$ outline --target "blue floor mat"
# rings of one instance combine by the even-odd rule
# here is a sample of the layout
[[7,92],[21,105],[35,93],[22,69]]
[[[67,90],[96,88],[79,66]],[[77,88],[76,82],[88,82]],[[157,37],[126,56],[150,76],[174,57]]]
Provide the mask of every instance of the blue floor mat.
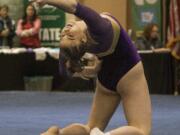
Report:
[[[64,92],[18,92],[0,92],[0,135],[38,135],[50,126],[53,125],[57,125],[63,127],[71,123],[86,123],[87,121],[91,106],[92,99],[93,97],[93,93],[87,92],[66,93]],[[151,95],[153,110],[153,122],[152,135],[180,135],[180,96],[171,96]],[[124,116],[123,111],[120,105],[110,122],[106,130],[110,130],[126,124],[126,121]]]

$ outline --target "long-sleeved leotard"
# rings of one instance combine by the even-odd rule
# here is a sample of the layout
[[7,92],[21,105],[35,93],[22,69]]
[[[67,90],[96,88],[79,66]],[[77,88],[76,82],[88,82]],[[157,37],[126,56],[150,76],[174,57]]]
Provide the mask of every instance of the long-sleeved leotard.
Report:
[[78,3],[76,9],[75,15],[81,19],[87,24],[88,30],[91,36],[97,43],[96,45],[92,45],[88,50],[89,52],[97,55],[102,61],[101,69],[98,73],[98,79],[102,85],[111,90],[116,91],[116,86],[119,80],[134,66],[141,60],[134,45],[133,44],[125,31],[114,17],[106,13],[102,14],[101,15],[96,12],[93,10],[85,6]]

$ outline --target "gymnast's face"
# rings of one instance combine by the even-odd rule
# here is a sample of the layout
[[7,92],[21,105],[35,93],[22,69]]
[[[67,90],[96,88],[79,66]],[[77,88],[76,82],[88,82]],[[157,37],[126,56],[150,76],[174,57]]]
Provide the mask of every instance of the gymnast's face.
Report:
[[82,21],[73,21],[75,22],[70,22],[65,26],[60,35],[61,40],[60,41],[60,48],[64,48],[65,46],[65,48],[78,47],[81,45],[86,43],[87,41],[86,31],[87,29],[86,24]]

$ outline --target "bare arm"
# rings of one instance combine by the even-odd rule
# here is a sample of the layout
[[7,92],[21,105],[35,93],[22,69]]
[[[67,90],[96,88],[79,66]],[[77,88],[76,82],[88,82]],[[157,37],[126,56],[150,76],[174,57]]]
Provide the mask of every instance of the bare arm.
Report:
[[32,29],[32,33],[30,34],[34,35],[39,33],[41,26],[41,21],[38,17],[38,19],[36,19],[34,23],[34,27]]
[[19,20],[17,26],[16,33],[19,37],[20,36],[23,30],[22,27],[21,22],[22,24],[22,20]]
[[107,31],[110,31],[112,27],[111,28],[111,23],[105,19],[101,17],[99,13],[98,13],[92,9],[83,5],[82,5],[75,0],[33,0],[38,3],[40,4],[38,5],[43,5],[47,4],[52,5],[61,9],[65,11],[66,12],[73,14],[85,21],[85,22],[88,26],[89,29],[92,35],[99,36],[103,35],[104,37],[104,33],[107,33]]

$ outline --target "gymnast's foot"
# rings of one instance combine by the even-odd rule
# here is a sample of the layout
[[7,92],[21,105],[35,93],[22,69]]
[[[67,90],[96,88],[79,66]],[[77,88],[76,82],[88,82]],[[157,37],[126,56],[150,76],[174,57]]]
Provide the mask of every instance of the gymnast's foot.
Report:
[[106,135],[98,128],[93,128],[90,133],[90,135]]
[[59,127],[55,126],[50,127],[46,132],[45,132],[39,135],[59,135]]

